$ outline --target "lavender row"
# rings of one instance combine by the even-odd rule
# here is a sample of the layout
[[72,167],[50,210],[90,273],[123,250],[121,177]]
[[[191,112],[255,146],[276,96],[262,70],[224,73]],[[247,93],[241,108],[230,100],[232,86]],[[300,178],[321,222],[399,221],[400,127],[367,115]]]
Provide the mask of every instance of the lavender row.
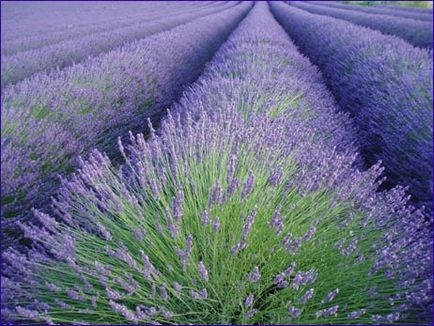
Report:
[[377,7],[382,8],[387,8],[401,11],[410,12],[424,13],[428,14],[432,14],[433,12],[433,8],[426,7],[422,7],[406,6],[393,5],[387,4],[389,5],[377,5]]
[[157,33],[170,29],[178,25],[189,22],[193,19],[207,15],[232,7],[234,5],[229,3],[221,8],[215,8],[203,9],[196,12],[191,12],[177,14],[159,19],[154,21],[140,23],[135,25],[117,29],[111,31],[92,34],[84,37],[63,42],[37,49],[18,53],[14,55],[1,58],[1,74],[2,86],[22,80],[36,73],[44,71],[51,71],[55,69],[62,69],[66,67],[82,61],[91,56],[95,56],[111,50],[124,44]]
[[53,205],[54,217],[35,211],[39,225],[20,224],[26,235],[36,246],[27,256],[11,250],[4,253],[3,314],[14,321],[29,320],[51,323],[103,324],[310,324],[422,323],[430,320],[427,307],[432,300],[432,250],[430,236],[421,213],[405,205],[405,193],[400,187],[385,193],[376,193],[381,170],[378,165],[363,173],[353,167],[355,157],[349,117],[335,112],[335,106],[317,70],[300,54],[270,13],[265,3],[257,3],[253,10],[219,51],[202,76],[185,94],[164,122],[158,134],[151,128],[149,139],[131,134],[130,145],[118,144],[126,164],[120,169],[115,168],[106,156],[95,150],[72,180],[64,183]]
[[[145,17],[143,12],[132,17],[124,18],[121,20],[111,20],[106,22],[87,25],[83,27],[71,28],[67,30],[58,31],[51,33],[38,34],[26,37],[3,41],[2,44],[2,56],[9,56],[19,52],[37,49],[46,46],[67,41],[73,39],[78,39],[91,34],[112,31],[118,28],[127,27],[136,24],[154,20],[172,15],[197,11],[204,8],[198,8],[195,6],[189,4],[183,7],[178,6],[163,6],[158,8],[154,8],[153,11],[147,11]],[[211,4],[205,7],[208,9],[215,7],[217,8],[226,2],[215,4]]]
[[420,47],[432,48],[433,38],[433,27],[432,22],[417,21],[413,19],[402,18],[398,18],[384,15],[370,14],[348,10],[338,9],[324,6],[312,5],[307,3],[295,2],[290,1],[289,4],[297,8],[302,9],[314,14],[324,15],[348,21],[355,24],[377,30],[385,34],[394,35],[400,37],[405,40],[414,45]]
[[340,4],[340,3],[325,1],[308,1],[311,3],[333,8],[349,10],[367,13],[370,14],[377,14],[390,16],[399,18],[399,17],[431,22],[433,21],[432,13],[423,13],[401,10],[397,10],[393,8],[385,7],[379,7],[375,6],[369,7],[357,5]]
[[126,1],[115,3],[95,1],[65,2],[52,2],[24,3],[16,2],[2,3],[1,31],[2,35],[2,41],[62,31],[66,31],[72,28],[81,28],[93,25],[96,23],[105,23],[118,20],[120,16],[124,18],[137,16],[139,14],[145,17],[147,13],[164,8],[181,8],[191,6],[197,8],[207,5],[194,2],[176,2],[160,1],[146,2]]
[[183,87],[198,78],[204,65],[248,11],[252,3],[246,2],[216,14],[208,16],[137,42],[131,43],[119,49],[64,70],[54,75],[38,75],[6,89],[2,97],[2,206],[4,216],[13,222],[34,206],[42,207],[59,183],[57,175],[65,175],[72,171],[79,155],[83,155],[96,146],[108,152],[117,136],[126,135],[128,130],[144,130],[146,117],[157,115],[181,95]]
[[432,55],[430,51],[413,47],[396,37],[389,36],[339,20],[324,16],[314,15],[291,6],[273,3],[273,13],[305,55],[320,67],[341,108],[351,113],[360,133],[362,155],[369,166],[380,160],[385,164],[389,184],[398,184],[409,186],[415,200],[424,203],[431,208],[432,172]]

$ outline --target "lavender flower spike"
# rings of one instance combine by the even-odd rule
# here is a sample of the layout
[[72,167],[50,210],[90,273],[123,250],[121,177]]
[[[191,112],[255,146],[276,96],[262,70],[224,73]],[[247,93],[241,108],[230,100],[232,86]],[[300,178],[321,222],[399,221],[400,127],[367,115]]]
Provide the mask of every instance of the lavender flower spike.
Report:
[[254,295],[252,294],[250,294],[245,300],[244,304],[246,308],[247,307],[248,308],[252,306],[253,304],[254,299]]
[[208,272],[203,262],[204,261],[200,261],[198,268],[199,268],[199,272],[203,280],[208,281],[209,279]]
[[257,266],[255,266],[253,272],[250,273],[249,276],[250,281],[254,282],[258,282],[260,280],[261,276],[259,269],[259,267]]

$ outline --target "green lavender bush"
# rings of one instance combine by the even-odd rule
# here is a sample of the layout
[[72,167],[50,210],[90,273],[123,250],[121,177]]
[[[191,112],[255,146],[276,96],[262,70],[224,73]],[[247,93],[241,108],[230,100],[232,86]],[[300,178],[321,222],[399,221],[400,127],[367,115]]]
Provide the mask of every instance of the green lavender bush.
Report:
[[421,212],[406,206],[405,190],[399,188],[383,193],[376,193],[382,169],[377,165],[365,172],[359,172],[348,117],[334,112],[334,104],[315,68],[296,49],[272,17],[266,4],[259,3],[217,54],[199,81],[188,90],[163,123],[158,135],[150,124],[150,139],[131,134],[129,145],[117,144],[126,162],[121,168],[115,168],[104,154],[94,151],[72,180],[65,181],[53,203],[54,218],[35,210],[40,225],[21,224],[26,236],[33,240],[34,248],[26,256],[11,249],[3,255],[7,266],[2,284],[5,298],[2,312],[12,320],[56,323],[105,324],[148,323],[157,324],[338,323],[351,324],[405,321],[426,322],[431,282],[430,240]]

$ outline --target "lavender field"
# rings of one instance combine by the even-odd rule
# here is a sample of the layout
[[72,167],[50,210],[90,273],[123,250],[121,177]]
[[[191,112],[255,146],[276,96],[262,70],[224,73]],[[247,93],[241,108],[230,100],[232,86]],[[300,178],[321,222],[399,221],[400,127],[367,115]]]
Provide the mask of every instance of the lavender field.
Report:
[[432,212],[433,110],[433,10],[429,8],[375,3],[327,1],[2,1],[1,8],[1,324],[292,324],[432,324],[433,309],[433,223]]

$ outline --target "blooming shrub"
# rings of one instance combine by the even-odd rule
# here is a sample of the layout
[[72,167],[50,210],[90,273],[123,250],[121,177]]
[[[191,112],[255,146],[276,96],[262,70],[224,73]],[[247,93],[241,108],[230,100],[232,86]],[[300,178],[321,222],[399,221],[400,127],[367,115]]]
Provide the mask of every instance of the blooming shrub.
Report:
[[[75,39],[69,40],[35,49],[17,53],[10,56],[2,56],[1,61],[1,75],[2,87],[10,83],[15,83],[38,72],[44,72],[67,67],[93,56],[112,50],[129,42],[147,37],[150,35],[164,31],[198,18],[218,12],[220,10],[214,7],[197,10],[193,10],[182,13],[172,15],[152,21],[147,21],[132,25],[104,32],[92,34]],[[234,5],[231,4],[222,6],[223,9],[232,7]]]
[[401,11],[414,12],[430,14],[434,13],[433,12],[433,8],[428,6],[426,6],[420,7],[416,6],[396,5],[384,4],[377,6],[383,8],[387,8]]
[[[23,36],[10,37],[11,31],[3,36],[1,46],[2,56],[9,56],[19,52],[37,49],[50,45],[64,42],[67,40],[77,39],[93,34],[106,32],[125,27],[136,25],[139,23],[154,21],[170,15],[175,15],[184,14],[204,8],[197,7],[190,3],[178,2],[160,3],[153,7],[151,3],[143,3],[146,8],[135,7],[135,13],[131,14],[127,9],[119,16],[123,17],[102,22],[94,20],[94,16],[89,17],[81,15],[80,25],[71,27],[66,30],[59,28],[54,31],[51,31]],[[223,9],[220,2],[215,4],[207,4],[205,8]],[[72,16],[78,15],[74,11],[66,13]],[[49,9],[55,10],[57,8],[46,8],[44,12],[45,16]],[[21,24],[15,23],[14,26],[20,26],[25,23],[21,22]],[[103,7],[98,9],[104,11]],[[124,9],[125,4],[120,8]],[[99,35],[107,36],[104,33]],[[106,14],[110,10],[105,10]],[[9,25],[6,22],[5,27]],[[62,15],[64,19],[66,15]]]
[[218,52],[198,82],[190,88],[164,121],[158,135],[153,128],[146,142],[143,135],[131,136],[129,145],[118,144],[126,164],[116,169],[104,154],[95,150],[72,180],[64,183],[53,203],[54,218],[35,210],[35,215],[41,225],[20,224],[36,247],[25,256],[11,249],[3,255],[7,266],[2,284],[6,302],[4,313],[14,320],[79,323],[359,323],[406,321],[421,322],[431,297],[431,242],[421,213],[405,205],[406,199],[401,188],[381,193],[375,192],[381,171],[378,165],[365,172],[359,172],[353,165],[355,154],[349,117],[334,111],[334,105],[316,69],[299,53],[273,18],[266,4],[259,2]]
[[291,6],[272,2],[273,13],[300,49],[315,64],[319,66],[340,107],[352,114],[359,133],[361,153],[369,167],[381,159],[386,169],[387,184],[409,186],[415,202],[423,203],[431,209],[432,177],[432,57],[431,52],[413,47],[396,37],[383,35],[378,32],[325,16],[314,15]]
[[[324,6],[312,5],[307,3],[295,2],[290,1],[290,5],[307,11],[314,14],[325,15],[348,21],[355,24],[374,29],[386,34],[398,36],[412,44],[419,47],[424,47],[432,49],[433,45],[433,29],[432,22],[422,21],[411,19],[397,17],[393,17],[385,15],[371,14],[349,10],[338,9]],[[363,33],[367,36],[366,32]]]
[[[394,6],[366,6],[343,4],[333,2],[321,1],[314,1],[308,3],[313,3],[339,9],[353,10],[365,13],[374,14],[386,15],[399,18],[400,17],[418,20],[432,22],[433,19],[432,14],[432,9],[430,13],[426,9],[422,9],[422,11],[413,11],[406,8],[400,7],[398,8]],[[412,9],[412,6],[407,8]]]
[[39,74],[5,89],[2,98],[2,200],[3,216],[10,219],[4,225],[9,229],[8,223],[14,223],[15,218],[21,218],[30,207],[43,207],[59,185],[58,175],[66,175],[72,171],[79,155],[84,155],[96,146],[101,149],[109,151],[119,135],[128,135],[128,131],[142,126],[147,117],[157,116],[181,94],[184,86],[199,76],[205,64],[249,10],[251,2],[245,2],[224,11],[199,19],[165,32],[131,43],[118,49],[63,70],[55,74]]
[[2,5],[2,24],[1,37],[3,41],[17,40],[24,37],[29,37],[43,34],[47,35],[58,32],[68,32],[72,29],[85,29],[96,24],[104,24],[110,21],[115,22],[121,17],[124,18],[142,17],[142,19],[147,19],[151,13],[156,12],[158,9],[169,12],[173,9],[192,8],[196,8],[203,7],[208,4],[193,2],[144,2],[138,3],[130,2],[121,4],[92,2],[80,3],[53,2],[47,3],[32,3],[28,4],[20,3],[6,3]]

